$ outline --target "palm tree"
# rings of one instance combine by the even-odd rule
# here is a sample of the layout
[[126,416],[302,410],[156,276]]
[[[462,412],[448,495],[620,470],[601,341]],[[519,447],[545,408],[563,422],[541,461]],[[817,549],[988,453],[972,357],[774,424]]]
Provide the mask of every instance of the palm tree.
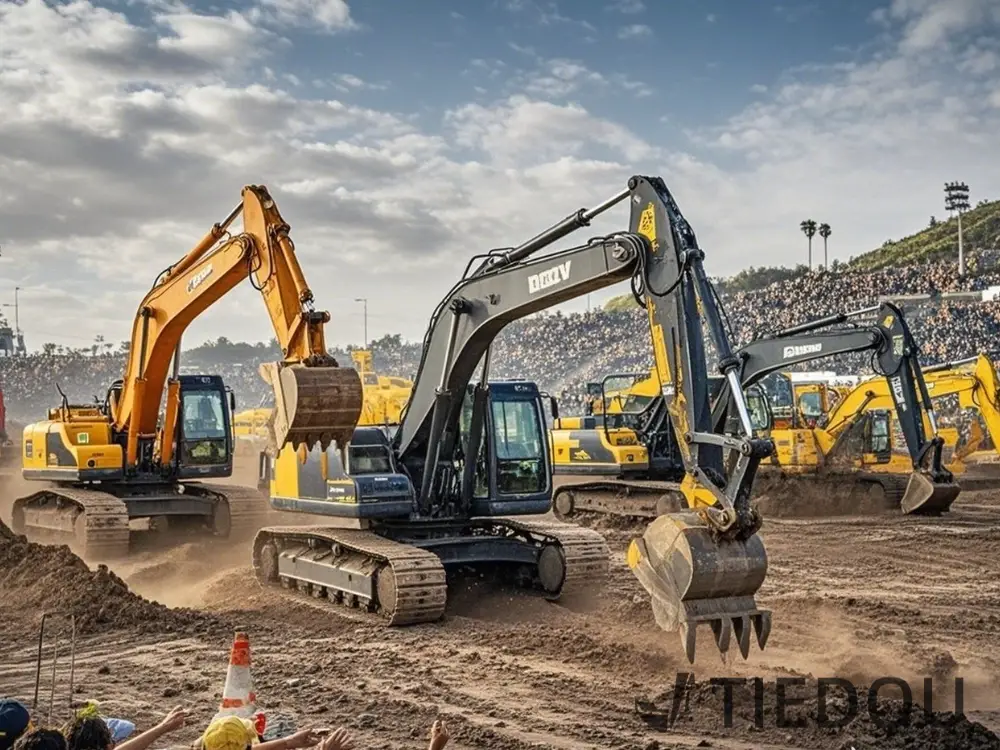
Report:
[[832,232],[830,225],[826,223],[821,223],[818,229],[818,234],[822,237],[824,244],[824,271],[829,269],[828,263],[827,244],[828,239]]
[[817,224],[814,220],[811,219],[800,222],[800,228],[807,237],[808,241],[808,265],[810,272],[812,269],[812,250],[811,252],[812,239],[815,235],[817,231]]

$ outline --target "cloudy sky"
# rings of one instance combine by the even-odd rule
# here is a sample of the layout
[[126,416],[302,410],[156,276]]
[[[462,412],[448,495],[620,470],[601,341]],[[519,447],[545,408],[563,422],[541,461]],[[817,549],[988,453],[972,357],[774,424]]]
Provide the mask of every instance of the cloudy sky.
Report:
[[[760,0],[245,0],[241,3],[161,0],[0,0],[0,302],[9,304],[20,285],[21,325],[32,349],[47,341],[82,347],[99,334],[114,342],[127,337],[136,307],[158,272],[176,260],[237,203],[244,183],[268,185],[288,222],[319,307],[330,310],[329,343],[361,343],[361,297],[368,297],[370,337],[394,331],[418,339],[434,306],[474,253],[519,242],[579,207],[591,205],[617,191],[634,172],[663,175],[697,231],[712,275],[727,275],[749,265],[802,263],[807,251],[797,223],[807,217],[832,224],[831,256],[846,259],[943,216],[942,182],[962,178],[976,199],[1000,197],[1000,3],[995,0]],[[192,325],[186,345],[217,337],[258,340],[271,337],[265,308],[246,283]],[[625,216],[617,213],[585,235],[624,227]]]

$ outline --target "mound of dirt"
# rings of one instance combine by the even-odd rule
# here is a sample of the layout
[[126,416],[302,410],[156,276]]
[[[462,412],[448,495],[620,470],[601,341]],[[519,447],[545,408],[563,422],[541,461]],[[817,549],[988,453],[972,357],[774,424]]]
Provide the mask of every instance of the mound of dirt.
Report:
[[44,612],[75,614],[77,632],[89,633],[120,629],[129,629],[144,632],[179,632],[192,634],[205,631],[214,624],[205,614],[189,610],[173,610],[134,594],[120,578],[103,565],[93,571],[65,545],[47,546],[30,542],[0,522],[0,605],[7,612],[31,613],[32,619],[37,619]]
[[876,516],[894,512],[899,505],[877,494],[869,495],[864,489],[847,478],[834,476],[802,478],[773,471],[761,471],[755,479],[753,505],[766,517],[816,517],[869,515]]
[[[760,692],[752,681],[731,687],[731,725],[726,727],[725,686],[706,683],[690,685],[682,691],[671,688],[652,699],[636,701],[637,712],[647,725],[667,731],[673,730],[709,734],[748,741],[822,750],[941,750],[956,748],[967,750],[1000,750],[1000,737],[978,723],[951,712],[925,712],[917,702],[920,692],[909,706],[894,697],[893,688],[887,686],[880,690],[874,713],[868,710],[868,685],[855,685],[857,700],[852,707],[845,689],[833,685],[827,690],[823,704],[818,700],[817,681],[803,677],[804,683],[779,687],[776,682],[763,682]],[[782,716],[778,715],[778,690],[784,693]]]

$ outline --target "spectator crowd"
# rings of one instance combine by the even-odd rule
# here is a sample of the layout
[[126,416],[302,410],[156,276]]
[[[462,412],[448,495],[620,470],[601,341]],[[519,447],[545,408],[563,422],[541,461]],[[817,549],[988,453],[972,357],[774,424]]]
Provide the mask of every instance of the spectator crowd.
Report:
[[[1000,334],[1000,302],[948,298],[945,293],[981,290],[1000,283],[1000,265],[991,252],[971,256],[965,278],[959,278],[956,263],[943,261],[874,271],[839,270],[807,273],[754,290],[727,293],[724,282],[717,284],[735,344],[745,344],[770,331],[834,313],[846,312],[877,305],[881,298],[899,298],[920,345],[925,365],[994,351]],[[558,397],[569,414],[583,405],[586,383],[613,373],[647,370],[653,360],[645,312],[632,305],[622,310],[567,314],[545,312],[510,324],[500,335],[491,353],[491,377],[524,378],[537,382],[542,389]],[[109,385],[124,372],[124,353],[91,349],[59,354],[49,345],[44,352],[0,359],[0,377],[10,420],[22,422],[38,419],[59,402],[57,384],[74,403],[103,400]],[[238,344],[227,348],[215,346],[212,358],[206,357],[206,346],[185,355],[185,370],[220,374],[237,395],[238,409],[256,406],[266,394],[266,386],[257,373],[257,365],[278,355],[273,347]],[[379,372],[413,378],[419,364],[422,342],[406,342],[395,335],[371,342],[374,368]],[[844,374],[870,374],[870,355],[848,355],[820,361],[806,369],[834,370]],[[351,365],[349,352],[333,352],[342,364]],[[907,295],[931,295],[930,301],[905,300]]]
[[[98,712],[96,703],[90,701],[61,726],[37,726],[28,708],[15,698],[2,698],[0,702],[0,750],[147,750],[163,738],[173,734],[185,726],[188,712],[180,707],[173,709],[157,724],[134,736],[136,726],[128,720],[102,717]],[[344,727],[332,731],[305,729],[272,738],[259,734],[254,721],[234,715],[224,715],[220,712],[208,725],[198,739],[189,745],[170,745],[178,750],[324,750],[354,750],[356,741]],[[428,750],[443,750],[451,739],[444,721],[436,720],[431,727]]]

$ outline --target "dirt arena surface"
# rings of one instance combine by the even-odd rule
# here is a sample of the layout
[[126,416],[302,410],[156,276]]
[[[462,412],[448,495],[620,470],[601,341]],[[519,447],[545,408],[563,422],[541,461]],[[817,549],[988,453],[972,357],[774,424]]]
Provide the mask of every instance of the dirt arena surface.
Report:
[[[254,678],[262,707],[293,717],[297,725],[350,726],[364,748],[422,748],[434,718],[446,718],[456,748],[618,748],[642,750],[701,747],[748,750],[752,748],[1000,748],[1000,672],[1000,496],[964,492],[947,516],[936,519],[905,517],[768,519],[763,532],[771,564],[757,601],[774,612],[774,630],[764,653],[753,644],[749,660],[721,661],[708,631],[701,631],[696,666],[688,667],[677,636],[656,629],[644,592],[624,564],[624,549],[635,528],[600,521],[614,554],[606,590],[556,605],[526,594],[496,590],[467,577],[456,583],[443,622],[391,630],[328,604],[258,587],[249,567],[249,546],[195,541],[168,550],[144,549],[110,572],[86,570],[73,555],[55,549],[43,554],[7,537],[0,544],[0,692],[31,700],[40,611],[71,608],[84,613],[77,652],[75,699],[98,698],[108,714],[132,718],[144,726],[176,704],[188,706],[197,718],[175,740],[189,743],[215,711],[222,690],[233,629],[245,628],[251,636]],[[888,675],[908,679],[919,703],[925,676],[935,679],[935,711],[952,707],[955,676],[964,678],[964,719],[916,714],[908,727],[880,733],[866,714],[864,689],[874,680]],[[860,686],[861,717],[838,731],[815,726],[815,678],[842,677]],[[736,689],[733,727],[725,727],[721,690],[708,687],[710,677],[760,677],[765,681],[764,727],[755,726],[751,684]],[[788,689],[807,702],[789,709],[790,717],[805,716],[803,728],[776,727],[774,680],[789,676],[806,677],[806,686]],[[669,720],[678,671],[693,671],[698,684],[687,690],[677,720]],[[66,716],[66,685],[62,684],[54,714]],[[886,687],[883,704],[900,695]]]

